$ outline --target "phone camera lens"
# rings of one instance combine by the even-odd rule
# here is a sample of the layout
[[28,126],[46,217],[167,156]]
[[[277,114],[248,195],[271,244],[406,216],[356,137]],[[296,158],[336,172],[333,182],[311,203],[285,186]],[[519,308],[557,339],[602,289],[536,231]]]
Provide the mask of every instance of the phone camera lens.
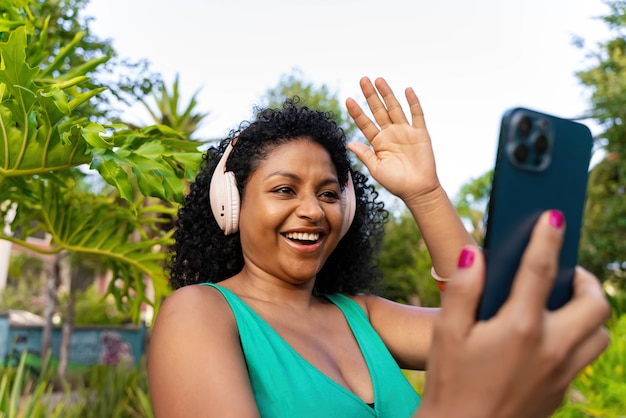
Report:
[[528,147],[524,144],[519,144],[515,147],[514,154],[515,160],[519,163],[524,163],[527,159],[529,155],[529,151]]
[[529,116],[524,116],[519,120],[518,124],[517,129],[520,136],[524,137],[524,138],[528,136],[530,132],[532,127],[532,122]]
[[542,134],[541,133],[534,141],[534,148],[537,153],[542,154],[546,152],[548,148],[548,140],[546,136]]

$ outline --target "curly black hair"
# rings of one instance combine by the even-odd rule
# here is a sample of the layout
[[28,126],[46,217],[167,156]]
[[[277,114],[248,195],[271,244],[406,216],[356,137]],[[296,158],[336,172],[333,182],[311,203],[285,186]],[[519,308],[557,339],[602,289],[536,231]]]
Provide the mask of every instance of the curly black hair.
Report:
[[219,159],[233,139],[238,138],[226,164],[226,169],[234,173],[240,195],[243,197],[248,178],[251,174],[275,147],[293,140],[305,138],[320,144],[328,152],[337,171],[340,184],[346,184],[349,171],[353,180],[356,198],[356,211],[354,220],[349,229],[316,277],[314,291],[319,294],[340,293],[353,294],[361,292],[371,293],[376,291],[381,275],[377,265],[377,256],[388,214],[377,192],[367,176],[351,168],[346,146],[346,138],[342,129],[335,123],[332,113],[315,110],[301,105],[298,97],[286,100],[281,108],[257,109],[255,121],[243,123],[216,147],[210,147],[204,155],[202,168],[192,184],[175,221],[174,243],[172,247],[167,268],[170,274],[170,282],[173,288],[204,282],[219,282],[240,272],[244,263],[239,232],[225,236],[213,216],[209,200],[209,188],[212,176]]

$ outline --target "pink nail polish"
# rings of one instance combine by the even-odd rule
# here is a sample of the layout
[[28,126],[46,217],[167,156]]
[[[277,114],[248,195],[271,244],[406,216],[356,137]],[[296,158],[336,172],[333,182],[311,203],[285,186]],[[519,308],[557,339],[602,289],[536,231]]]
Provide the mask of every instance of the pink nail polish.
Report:
[[564,220],[564,216],[562,212],[558,210],[552,210],[550,213],[549,218],[549,222],[554,228],[559,229],[563,226]]
[[471,266],[473,264],[474,260],[474,253],[471,249],[465,248],[464,248],[460,254],[458,262],[458,267],[461,268],[467,268]]

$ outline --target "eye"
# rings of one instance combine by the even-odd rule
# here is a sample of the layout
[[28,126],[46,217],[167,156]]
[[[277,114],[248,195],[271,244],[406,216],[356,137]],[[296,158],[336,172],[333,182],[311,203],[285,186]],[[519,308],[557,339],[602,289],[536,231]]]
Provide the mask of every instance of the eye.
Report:
[[290,187],[286,186],[281,186],[272,190],[273,193],[280,194],[294,194],[294,190]]
[[337,192],[332,190],[326,190],[328,191],[323,191],[320,195],[321,199],[328,202],[334,202],[339,200],[341,195]]

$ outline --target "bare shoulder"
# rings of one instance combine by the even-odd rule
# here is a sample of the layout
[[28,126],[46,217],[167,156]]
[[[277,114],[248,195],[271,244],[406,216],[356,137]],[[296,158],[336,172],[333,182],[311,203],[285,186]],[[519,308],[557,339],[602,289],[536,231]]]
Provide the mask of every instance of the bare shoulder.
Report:
[[[155,324],[155,328],[163,324],[164,328],[168,322],[184,319],[193,323],[197,321],[203,322],[214,315],[218,315],[223,320],[232,315],[229,305],[219,291],[213,287],[200,285],[190,285],[176,290],[166,298],[161,307],[157,316]],[[231,322],[234,323],[234,316]]]
[[369,318],[369,301],[374,298],[377,298],[377,296],[366,294],[357,294],[353,295],[347,295],[347,296],[359,305],[363,310],[368,318]]
[[[192,285],[174,291],[163,303],[154,324],[148,355],[148,377],[151,395],[157,416],[219,416],[230,408],[231,416],[253,416],[257,413],[249,382],[243,354],[241,350],[236,322],[227,302],[217,289],[208,286]],[[229,402],[239,399],[237,406],[234,412]]]
[[153,329],[150,346],[150,358],[164,352],[169,356],[177,354],[183,356],[186,351],[201,353],[219,352],[223,350],[238,348],[238,335],[236,323],[233,315],[227,302],[217,289],[208,286],[196,285],[191,285],[179,289],[175,291],[165,299],[157,315]]

